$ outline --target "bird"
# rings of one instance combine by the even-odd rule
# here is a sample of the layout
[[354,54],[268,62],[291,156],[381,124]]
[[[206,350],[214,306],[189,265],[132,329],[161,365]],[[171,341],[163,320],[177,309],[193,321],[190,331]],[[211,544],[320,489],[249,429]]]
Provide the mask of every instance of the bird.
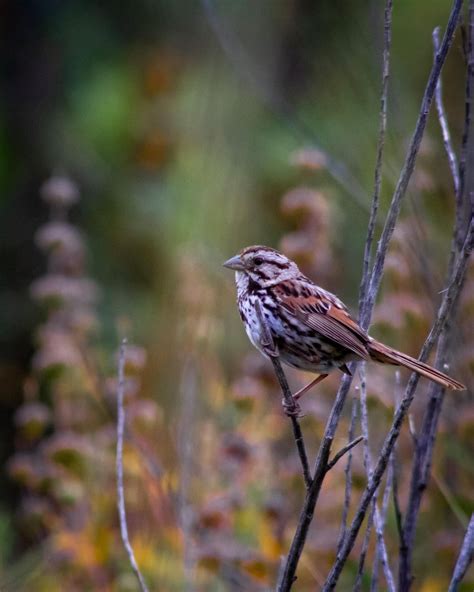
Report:
[[278,356],[283,363],[298,369],[318,374],[317,378],[292,396],[295,402],[306,392],[324,379],[335,369],[351,375],[348,363],[354,361],[371,361],[404,367],[448,389],[462,390],[466,388],[463,384],[437,369],[374,339],[352,318],[345,304],[334,294],[316,285],[300,271],[296,263],[277,250],[264,246],[257,245],[247,247],[224,263],[224,267],[234,270],[237,290],[237,302],[241,318],[250,341],[265,357]]

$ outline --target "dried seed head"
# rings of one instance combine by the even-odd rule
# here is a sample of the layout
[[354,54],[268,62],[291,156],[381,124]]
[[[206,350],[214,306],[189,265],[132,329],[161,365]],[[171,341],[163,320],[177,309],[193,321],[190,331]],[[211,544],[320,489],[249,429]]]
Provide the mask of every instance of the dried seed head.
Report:
[[65,222],[49,222],[41,227],[36,234],[35,239],[36,243],[41,250],[46,253],[52,251],[59,250],[71,253],[83,252],[84,248],[83,240],[79,231],[72,225]]
[[31,440],[38,438],[44,431],[49,424],[51,416],[49,408],[42,403],[33,401],[24,404],[18,409],[15,415],[15,422],[24,436]]
[[76,184],[67,177],[63,176],[53,176],[43,184],[40,190],[41,197],[45,202],[54,207],[68,208],[79,200],[79,191]]
[[291,164],[304,170],[315,171],[323,169],[327,166],[327,157],[323,152],[315,148],[303,148],[292,153],[290,160]]

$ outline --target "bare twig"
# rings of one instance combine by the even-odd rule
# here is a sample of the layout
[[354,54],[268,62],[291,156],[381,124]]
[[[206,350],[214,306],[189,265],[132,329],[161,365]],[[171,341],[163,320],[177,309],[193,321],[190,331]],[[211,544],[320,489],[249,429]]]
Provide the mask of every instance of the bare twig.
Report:
[[[323,592],[334,590],[348,556],[352,549],[371,500],[379,485],[394,446],[398,438],[401,426],[413,400],[419,378],[418,374],[412,374],[409,381],[403,398],[396,412],[389,432],[385,440],[371,478],[361,498],[349,531],[323,588]],[[474,220],[471,220],[468,233],[448,286],[444,293],[444,298],[439,308],[437,317],[422,349],[419,359],[424,362],[445,325],[451,317],[454,305],[461,289],[466,272],[469,256],[472,251],[474,240]]]
[[391,459],[391,465],[393,468],[393,500],[395,517],[400,543],[402,545],[403,537],[403,518],[400,504],[399,495],[398,476],[397,465],[396,450],[394,447],[393,453]]
[[382,278],[388,246],[393,233],[400,210],[402,201],[407,189],[409,181],[413,172],[416,160],[439,77],[454,36],[463,0],[454,0],[450,15],[442,42],[429,76],[422,101],[419,115],[404,164],[391,203],[377,248],[373,269],[367,295],[367,302],[361,314],[361,323],[363,327],[367,327]]
[[[401,543],[403,534],[403,520],[400,503],[399,496],[398,477],[399,479],[399,466],[397,456],[397,443],[395,443],[389,462],[390,462],[390,468],[392,473],[393,489],[393,501],[395,517],[400,543]],[[395,381],[396,385],[394,401],[394,409],[397,409],[402,399],[400,387],[400,371],[396,369],[395,376]]]
[[[369,271],[371,259],[371,254],[379,204],[382,181],[382,173],[383,157],[387,119],[388,86],[390,69],[390,59],[392,16],[392,0],[386,0],[384,16],[384,41],[382,75],[382,86],[380,102],[379,129],[375,170],[374,179],[374,190],[364,251],[362,278],[360,287],[359,306],[361,312],[365,307],[365,300],[369,283],[370,277]],[[362,327],[366,329],[367,325]]]
[[[360,382],[361,422],[362,432],[364,439],[364,464],[368,480],[372,477],[373,465],[370,449],[368,415],[367,402],[366,375],[366,369],[365,362],[359,365]],[[383,527],[382,520],[376,499],[377,495],[374,495],[373,508],[373,516],[376,533],[376,546],[378,555],[381,559],[389,592],[395,592],[395,581],[389,563],[383,532]]]
[[[467,163],[472,157],[472,102],[474,90],[474,0],[469,0],[467,40],[467,68],[465,88],[465,110],[464,123],[459,163],[459,180],[460,178],[459,192],[456,197],[457,210],[462,213],[457,216],[463,216],[467,177],[470,172],[471,182],[473,176],[472,167],[468,170]],[[469,196],[470,206],[465,206],[470,210],[471,216],[474,212],[473,194],[470,189]],[[460,233],[457,237],[457,245],[459,250],[464,236]]]
[[264,346],[271,360],[284,397],[285,406],[290,418],[292,425],[293,433],[303,472],[304,481],[307,489],[311,486],[312,480],[303,436],[299,422],[297,417],[298,407],[293,397],[275,347],[271,333],[265,320],[258,299],[256,305],[256,311],[261,326],[264,339]]
[[[307,489],[311,486],[312,481],[307,454],[302,432],[298,419],[295,415],[289,415],[292,426],[293,433],[303,471],[304,482]],[[271,360],[278,380],[286,401],[291,397],[290,409],[291,409],[292,397],[291,392],[279,359],[276,357],[272,357]]]
[[[352,376],[344,374],[329,417],[327,421],[325,430],[313,471],[313,481],[307,492],[300,514],[296,531],[277,588],[278,592],[288,592],[296,579],[295,575],[297,566],[306,541],[309,528],[313,518],[315,508],[327,470],[327,465],[332,444],[344,403],[352,381]],[[355,369],[356,365],[352,363],[349,368],[352,373]]]
[[[399,587],[401,592],[408,592],[414,579],[412,573],[412,560],[417,521],[422,498],[430,477],[431,465],[438,423],[444,398],[444,389],[434,383],[430,389],[430,394],[421,429],[415,440],[415,451],[406,516],[403,526],[403,533],[400,548],[399,577]],[[451,255],[448,270],[449,275],[456,260],[459,238],[464,235],[465,221],[463,211],[463,194],[466,183],[465,157],[472,139],[469,135],[470,123],[470,78],[468,65],[468,71],[466,91],[466,105],[465,122],[462,145],[460,173],[457,178],[456,163],[449,137],[449,131],[440,96],[438,101],[438,114],[443,132],[443,136],[455,185],[457,182],[456,203],[456,214],[452,240]],[[438,346],[436,361],[436,367],[443,367],[447,360],[450,350],[452,326],[448,326],[443,329]],[[437,45],[436,29],[434,36],[435,49]],[[470,11],[470,18],[474,18],[474,11]],[[440,94],[439,87],[436,94]],[[472,53],[472,44],[469,49]]]
[[460,551],[456,563],[452,578],[449,587],[448,592],[457,592],[459,584],[460,584],[466,572],[474,557],[474,514],[472,514]]
[[340,459],[355,446],[363,440],[363,436],[359,436],[350,442],[339,451],[337,452],[332,460],[328,462],[327,471],[333,468]]
[[[380,514],[380,527],[379,525],[380,533],[376,533],[377,537],[383,536],[390,497],[392,489],[393,479],[393,463],[389,462],[387,473],[387,478],[382,503],[382,508]],[[388,555],[381,553],[381,544],[379,543],[376,548],[376,552],[374,560],[371,583],[370,592],[376,592],[378,588],[378,566],[381,561],[383,569],[385,570],[384,562],[388,560]],[[393,450],[392,452],[391,458],[393,458]]]
[[[364,308],[361,312],[361,323],[364,328],[368,327],[376,297],[382,277],[386,254],[403,198],[413,171],[437,81],[453,38],[456,25],[462,4],[462,0],[455,0],[451,12],[439,54],[430,74],[423,99],[420,113],[407,157],[396,188],[378,247]],[[306,497],[290,550],[282,580],[278,588],[280,592],[290,590],[295,578],[295,571],[303,548],[325,474],[324,469],[325,465],[320,464],[326,455],[325,464],[329,455],[330,448],[346,396],[352,381],[352,376],[344,376],[337,394],[316,463],[316,474]],[[377,488],[385,470],[391,450],[398,437],[401,424],[413,398],[418,379],[415,374],[410,382],[405,404],[401,404],[386,443],[389,449],[386,459],[382,452],[373,476],[361,501],[362,507],[359,514],[353,521],[350,532],[337,556],[336,562],[326,584],[328,590],[333,589],[354,542],[370,501]],[[435,330],[436,322],[428,339],[433,335],[440,335]],[[351,371],[355,369],[355,364],[351,364]]]
[[121,537],[131,565],[134,572],[138,580],[142,592],[148,592],[147,586],[137,564],[132,546],[129,539],[125,505],[125,497],[123,479],[123,446],[125,419],[124,401],[125,381],[124,372],[126,348],[126,338],[121,341],[118,368],[118,385],[117,408],[117,447],[116,458],[118,509],[121,533]]
[[[453,180],[455,195],[458,196],[460,187],[459,172],[457,158],[453,148],[442,96],[442,79],[440,75],[437,85],[436,84],[435,102],[442,134],[444,145]],[[439,34],[440,28],[436,27],[432,32],[434,51],[434,60],[436,56],[439,50]]]
[[[393,497],[396,519],[399,524],[399,533],[402,529],[402,523],[398,499],[398,491],[396,491],[396,443],[390,455],[388,466],[386,482],[383,496],[381,514],[380,513],[381,523],[381,528],[382,534],[384,529],[391,495],[393,489]],[[373,565],[370,592],[377,592],[378,588],[378,581],[379,563],[385,559],[380,556],[379,546],[377,546]],[[395,373],[394,410],[398,407],[400,399],[399,395],[400,383],[400,373],[398,369]]]
[[[345,537],[347,528],[347,522],[350,504],[352,487],[352,452],[350,449],[348,456],[344,473],[345,473],[345,486],[344,501],[341,522],[341,526],[337,545],[336,547],[337,551],[339,550]],[[348,433],[348,442],[350,442],[354,439],[355,425],[357,417],[357,406],[358,402],[356,396],[353,396],[352,403],[351,418]]]
[[[442,79],[440,75],[436,89],[435,99],[438,117],[442,133],[443,141],[453,181],[455,192],[455,228],[451,242],[450,257],[448,268],[448,275],[450,274],[456,259],[459,248],[462,243],[461,237],[464,231],[463,196],[465,181],[465,162],[467,150],[467,144],[470,113],[470,104],[466,103],[465,124],[463,134],[463,141],[461,151],[461,163],[458,164],[457,158],[453,148],[449,128],[442,97]],[[436,27],[433,32],[434,59],[439,51],[439,27]],[[467,84],[466,91],[466,97],[469,93],[469,84]]]
[[375,503],[372,503],[371,510],[369,513],[361,551],[359,557],[357,573],[355,583],[353,588],[353,592],[360,592],[366,557],[370,541],[370,538],[372,533],[373,519],[375,507]]
[[[439,384],[433,384],[430,388],[430,396],[422,427],[416,440],[415,457],[413,463],[408,505],[403,526],[403,543],[400,547],[399,576],[399,590],[408,592],[413,581],[412,570],[412,558],[417,520],[422,498],[428,482],[431,467],[431,463],[439,417],[445,390]],[[436,367],[441,367],[445,358],[449,340],[447,334],[443,333],[440,339],[436,361]]]
[[[457,21],[463,0],[455,0],[451,12],[442,45],[429,77],[416,127],[399,181],[397,185],[378,246],[364,308],[361,312],[361,323],[364,328],[368,327],[376,297],[382,277],[386,254],[400,209],[415,163],[438,79],[453,37]],[[290,590],[296,578],[295,573],[305,542],[325,475],[332,443],[346,397],[352,381],[352,376],[345,375],[342,380],[328,421],[315,465],[313,480],[308,490],[300,515],[298,524],[277,589],[281,592],[286,592]],[[345,538],[325,585],[325,590],[332,590],[336,584],[361,525],[371,500],[380,483],[393,447],[398,437],[402,422],[411,404],[419,377],[412,374],[405,396],[396,412],[392,427],[386,439],[372,476],[362,497],[359,507],[348,534]],[[421,355],[421,360],[425,360],[451,310],[454,286],[459,289],[455,282],[456,274],[453,274],[453,283],[449,286],[439,312]],[[464,264],[463,275],[465,270],[465,261],[463,255],[459,260],[454,271],[459,271]],[[349,368],[352,373],[357,365],[352,363]]]

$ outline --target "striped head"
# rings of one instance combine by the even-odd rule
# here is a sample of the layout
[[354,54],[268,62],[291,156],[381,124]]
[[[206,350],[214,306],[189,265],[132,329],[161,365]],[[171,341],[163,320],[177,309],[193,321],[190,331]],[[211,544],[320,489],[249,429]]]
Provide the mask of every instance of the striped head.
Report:
[[266,288],[289,279],[295,278],[301,275],[300,271],[295,263],[279,252],[271,248],[264,246],[251,246],[245,248],[237,255],[225,262],[224,266],[236,271],[236,279],[238,287],[244,280],[246,284],[253,284],[260,288]]

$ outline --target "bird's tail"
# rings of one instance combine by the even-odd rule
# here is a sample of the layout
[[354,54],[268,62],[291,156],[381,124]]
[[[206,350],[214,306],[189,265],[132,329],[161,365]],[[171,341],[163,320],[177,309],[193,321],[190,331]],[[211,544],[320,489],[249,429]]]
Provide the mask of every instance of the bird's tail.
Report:
[[403,366],[447,388],[454,390],[465,390],[466,386],[440,371],[424,363],[401,352],[391,348],[375,340],[371,340],[368,345],[368,348],[371,359],[377,362]]

